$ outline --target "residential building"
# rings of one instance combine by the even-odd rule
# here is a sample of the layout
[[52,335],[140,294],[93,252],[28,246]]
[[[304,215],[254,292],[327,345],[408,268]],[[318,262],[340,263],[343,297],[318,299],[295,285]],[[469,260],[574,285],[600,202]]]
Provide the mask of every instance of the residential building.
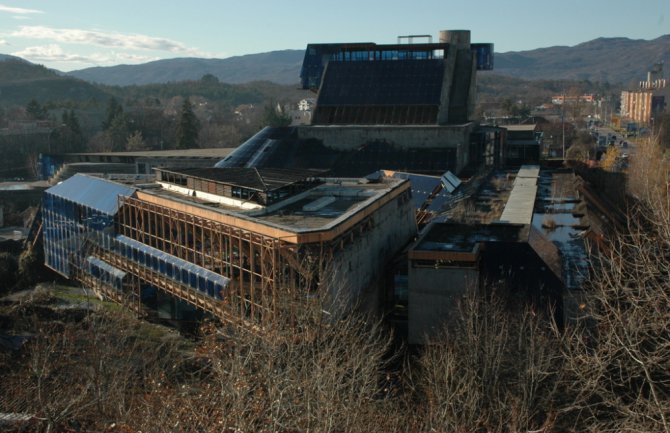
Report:
[[669,93],[666,87],[667,81],[662,77],[663,73],[662,64],[657,64],[647,73],[647,80],[639,82],[639,89],[635,90],[626,90],[621,92],[621,104],[620,113],[622,118],[645,125],[651,125],[655,116],[664,111],[666,107],[666,99]]

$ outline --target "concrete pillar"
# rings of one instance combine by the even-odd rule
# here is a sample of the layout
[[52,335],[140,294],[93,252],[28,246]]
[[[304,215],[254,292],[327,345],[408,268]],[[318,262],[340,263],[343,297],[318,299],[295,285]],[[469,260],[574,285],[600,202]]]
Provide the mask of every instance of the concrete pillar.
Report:
[[470,30],[442,30],[439,35],[439,42],[450,44],[445,54],[445,68],[442,88],[440,108],[438,114],[437,123],[441,125],[452,123],[464,123],[469,115],[474,109],[468,105],[474,102],[474,96],[469,95],[475,88],[474,80],[476,68],[473,68],[474,57],[471,52],[470,45]]
[[448,43],[452,45],[458,49],[466,48],[470,48],[471,38],[471,32],[468,30],[442,30],[439,34],[439,43]]

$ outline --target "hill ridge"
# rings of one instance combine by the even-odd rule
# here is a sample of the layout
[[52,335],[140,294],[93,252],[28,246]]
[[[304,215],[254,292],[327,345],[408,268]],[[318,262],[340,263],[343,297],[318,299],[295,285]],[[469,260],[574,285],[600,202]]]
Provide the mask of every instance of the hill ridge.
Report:
[[[581,80],[626,84],[640,80],[654,63],[660,61],[670,65],[670,33],[650,40],[621,37],[601,37],[572,46],[559,45],[531,50],[495,53],[493,73],[531,80]],[[219,81],[231,84],[240,84],[258,81],[268,81],[285,85],[298,84],[304,50],[286,49],[274,51],[236,56],[223,59],[211,58],[185,57],[157,60],[142,64],[87,68],[70,72],[63,75],[94,83],[116,86],[141,85],[197,80],[208,74],[217,77]],[[8,56],[0,54],[0,60]]]

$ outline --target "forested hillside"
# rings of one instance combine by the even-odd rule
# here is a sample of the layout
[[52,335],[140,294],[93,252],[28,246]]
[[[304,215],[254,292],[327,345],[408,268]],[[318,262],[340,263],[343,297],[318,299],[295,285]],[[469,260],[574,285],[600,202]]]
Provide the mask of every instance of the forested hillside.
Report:
[[[644,78],[647,70],[656,62],[670,63],[670,34],[652,40],[634,40],[626,38],[599,38],[570,47],[566,46],[549,47],[526,51],[495,53],[494,70],[496,74],[525,79],[540,80],[572,80],[628,84]],[[93,82],[114,85],[146,84],[198,79],[204,75],[210,74],[227,83],[241,83],[264,80],[282,84],[298,84],[304,50],[284,50],[220,59],[180,58],[162,60],[136,65],[124,65],[91,68],[70,72],[69,75]]]

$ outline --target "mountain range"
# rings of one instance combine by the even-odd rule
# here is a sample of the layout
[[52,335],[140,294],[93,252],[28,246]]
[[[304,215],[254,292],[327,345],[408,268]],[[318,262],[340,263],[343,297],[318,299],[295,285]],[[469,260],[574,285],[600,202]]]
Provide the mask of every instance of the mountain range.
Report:
[[572,47],[560,46],[517,52],[495,54],[495,73],[527,79],[551,79],[584,80],[624,84],[640,81],[646,78],[646,73],[654,63],[663,62],[670,65],[670,34],[651,40],[634,40],[626,38],[598,38]]
[[110,97],[96,85],[68,76],[40,65],[33,64],[23,59],[14,56],[0,55],[0,106],[24,105],[31,99],[42,101],[84,101],[93,99],[106,100]]
[[239,56],[223,59],[181,58],[160,60],[137,65],[122,65],[106,67],[95,67],[69,72],[67,75],[91,82],[109,85],[139,85],[190,80],[197,80],[208,74],[215,76],[222,82],[237,84],[255,81],[269,81],[281,84],[293,84],[297,83],[304,55],[304,50],[283,50],[277,51]]
[[[26,104],[26,94],[41,100],[107,100],[110,90],[91,83],[115,86],[124,86],[182,82],[192,80],[199,80],[206,75],[216,76],[221,83],[237,84],[262,81],[295,87],[298,82],[304,50],[284,50],[219,59],[183,58],[161,60],[137,65],[126,65],[90,68],[64,73],[33,64],[15,56],[0,54],[0,105]],[[495,53],[495,70],[481,74],[480,93],[497,83],[504,82],[516,90],[529,86],[521,80],[546,80],[588,80],[592,82],[617,84],[626,86],[644,79],[647,71],[653,64],[660,61],[670,64],[670,34],[651,40],[633,40],[625,38],[600,38],[571,47],[560,46],[517,52]],[[493,86],[495,95],[500,96],[500,89]],[[541,85],[552,87],[550,82]]]
[[[523,79],[582,80],[627,84],[644,78],[648,69],[655,63],[661,61],[670,64],[670,34],[651,40],[634,40],[626,38],[600,38],[574,46],[558,46],[518,52],[495,53],[494,64],[494,73]],[[263,80],[283,84],[297,84],[304,54],[304,50],[284,50],[221,59],[181,58],[161,60],[137,65],[122,65],[106,67],[95,67],[70,72],[66,75],[97,83],[124,86],[187,80],[196,80],[207,74],[215,75],[220,81],[233,84]]]

